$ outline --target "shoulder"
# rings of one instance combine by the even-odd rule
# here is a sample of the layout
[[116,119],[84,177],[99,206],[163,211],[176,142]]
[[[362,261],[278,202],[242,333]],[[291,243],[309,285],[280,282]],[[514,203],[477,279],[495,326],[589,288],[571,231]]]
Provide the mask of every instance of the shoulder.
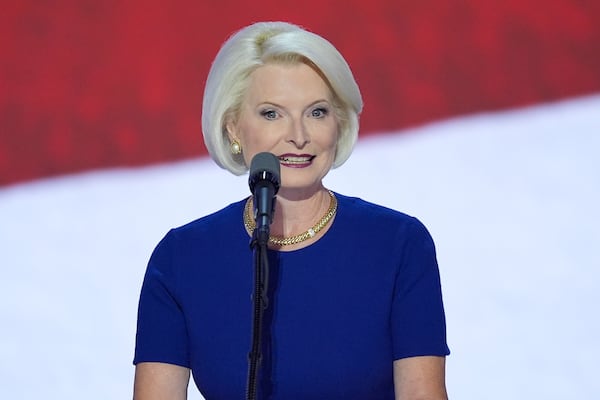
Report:
[[242,200],[230,204],[227,206],[217,211],[187,223],[178,227],[173,228],[170,233],[177,236],[185,236],[189,235],[202,234],[209,230],[212,233],[219,230],[230,228],[230,223],[234,223],[239,224],[243,215],[243,211],[246,200]]
[[396,210],[355,197],[347,196],[336,193],[338,201],[338,214],[336,218],[339,225],[345,230],[349,232],[354,232],[363,237],[367,234],[384,241],[392,240],[397,242],[399,240],[404,241],[408,240],[426,242],[433,244],[431,236],[427,228],[417,217],[409,215],[403,212]]
[[170,229],[156,245],[150,257],[148,270],[151,275],[157,273],[162,276],[167,276],[175,282],[181,282],[181,274],[198,270],[198,265],[212,262],[216,257],[233,256],[244,254],[248,247],[248,236],[244,228],[242,220],[244,200],[231,204],[220,210],[175,228]]
[[422,223],[415,217],[394,209],[370,202],[357,197],[346,196],[336,193],[339,208],[338,212],[343,218],[350,219],[354,221],[361,221],[368,220],[379,225],[422,225]]
[[160,242],[158,247],[168,246],[185,247],[193,242],[192,248],[215,241],[220,240],[225,237],[231,238],[238,234],[244,234],[242,219],[245,199],[231,204],[217,211],[177,227],[170,229]]

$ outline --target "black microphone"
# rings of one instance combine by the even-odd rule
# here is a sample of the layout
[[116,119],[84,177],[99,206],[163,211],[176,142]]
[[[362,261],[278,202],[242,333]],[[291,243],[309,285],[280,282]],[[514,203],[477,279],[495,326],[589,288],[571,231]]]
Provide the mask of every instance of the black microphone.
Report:
[[253,195],[254,211],[254,215],[256,223],[256,238],[261,245],[267,245],[270,233],[270,225],[272,222],[275,205],[275,198],[280,186],[280,164],[278,158],[273,154],[266,152],[255,154],[251,162],[248,184]]

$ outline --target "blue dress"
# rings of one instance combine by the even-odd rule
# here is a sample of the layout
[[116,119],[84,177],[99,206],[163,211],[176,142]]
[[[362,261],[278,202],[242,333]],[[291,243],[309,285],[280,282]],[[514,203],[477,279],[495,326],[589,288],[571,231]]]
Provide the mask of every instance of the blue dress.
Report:
[[[263,339],[266,344],[261,370],[261,399],[298,399],[394,399],[393,361],[406,357],[428,355],[444,356],[448,354],[439,274],[433,242],[425,227],[414,217],[357,199],[336,194],[339,209],[331,227],[320,240],[303,249],[288,252],[270,251],[269,305],[265,315],[266,333]],[[242,220],[244,201],[240,201],[212,214],[170,231],[153,251],[145,276],[140,297],[134,362],[165,362],[190,368],[197,386],[207,400],[243,399],[245,395],[251,335],[253,276],[253,254]]]

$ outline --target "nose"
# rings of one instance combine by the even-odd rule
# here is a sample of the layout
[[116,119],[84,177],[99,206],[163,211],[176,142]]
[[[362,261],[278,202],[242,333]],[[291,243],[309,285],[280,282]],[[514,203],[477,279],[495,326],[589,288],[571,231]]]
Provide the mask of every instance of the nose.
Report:
[[310,136],[307,128],[302,118],[294,118],[291,122],[288,133],[287,137],[287,141],[294,144],[298,149],[301,149],[307,145],[310,141]]

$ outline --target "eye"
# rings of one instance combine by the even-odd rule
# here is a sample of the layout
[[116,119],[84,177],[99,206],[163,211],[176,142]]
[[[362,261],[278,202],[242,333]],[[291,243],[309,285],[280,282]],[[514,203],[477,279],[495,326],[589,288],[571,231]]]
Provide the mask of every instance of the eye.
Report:
[[329,110],[325,107],[317,107],[311,111],[311,116],[315,118],[322,118],[328,115],[329,114]]
[[278,113],[275,110],[271,109],[264,109],[266,110],[262,110],[260,113],[265,119],[270,120],[274,120],[278,117]]

